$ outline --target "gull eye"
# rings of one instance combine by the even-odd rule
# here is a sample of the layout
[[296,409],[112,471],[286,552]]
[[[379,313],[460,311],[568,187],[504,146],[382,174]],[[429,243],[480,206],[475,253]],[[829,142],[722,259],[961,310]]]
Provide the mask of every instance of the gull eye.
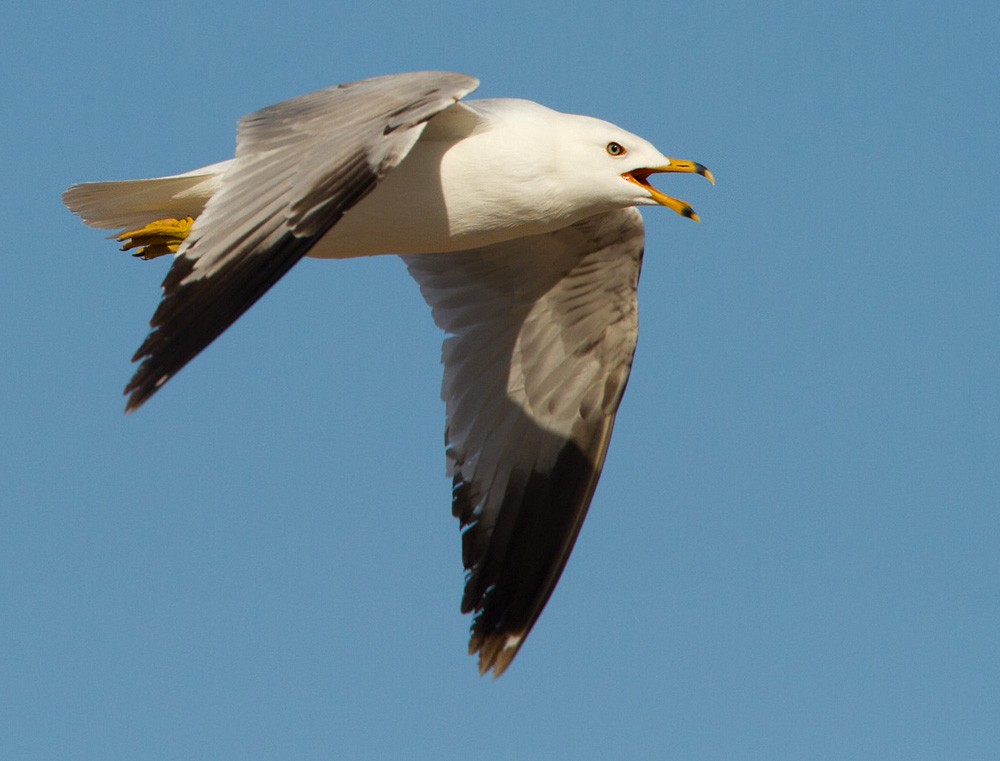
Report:
[[626,154],[626,149],[620,144],[616,142],[612,141],[607,144],[606,149],[609,155],[614,156],[622,156]]

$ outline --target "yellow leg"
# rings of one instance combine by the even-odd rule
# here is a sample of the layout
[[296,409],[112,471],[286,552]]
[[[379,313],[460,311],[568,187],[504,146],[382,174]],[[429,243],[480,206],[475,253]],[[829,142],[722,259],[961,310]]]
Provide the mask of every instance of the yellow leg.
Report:
[[189,235],[194,220],[191,216],[183,219],[168,218],[154,221],[140,229],[124,232],[116,239],[124,244],[121,250],[126,251],[137,248],[133,255],[147,260],[171,253],[176,253],[184,239]]

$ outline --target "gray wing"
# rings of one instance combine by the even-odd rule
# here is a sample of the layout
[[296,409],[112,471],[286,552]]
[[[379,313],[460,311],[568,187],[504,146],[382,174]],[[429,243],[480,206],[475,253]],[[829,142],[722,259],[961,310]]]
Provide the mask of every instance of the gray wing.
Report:
[[130,395],[126,410],[134,410],[237,319],[279,279],[353,206],[405,157],[429,119],[474,89],[479,81],[466,75],[437,72],[421,72],[376,78],[319,91],[258,111],[240,120],[235,160],[223,177],[221,190],[210,200],[175,259],[163,284],[164,296],[151,321],[152,331],[132,359],[143,361],[124,392]]
[[578,535],[602,468],[615,416],[629,375],[637,337],[637,287],[644,241],[642,218],[634,208],[600,215],[559,231],[454,254],[404,257],[439,325],[447,334],[443,348],[444,378],[442,392],[447,414],[446,442],[449,473],[453,478],[453,512],[462,525],[463,562],[467,572],[461,611],[474,613],[469,653],[479,652],[481,674],[492,668],[498,677],[510,664],[555,587]]

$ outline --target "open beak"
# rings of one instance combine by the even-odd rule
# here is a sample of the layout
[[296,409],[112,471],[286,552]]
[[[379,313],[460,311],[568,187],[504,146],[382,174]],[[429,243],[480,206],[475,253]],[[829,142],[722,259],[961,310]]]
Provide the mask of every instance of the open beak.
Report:
[[673,210],[683,216],[697,221],[701,221],[690,205],[683,201],[666,195],[655,188],[648,182],[648,176],[657,173],[695,173],[705,177],[714,185],[715,181],[711,172],[704,166],[696,162],[670,158],[668,165],[649,168],[639,168],[622,174],[623,178],[647,190],[656,202]]

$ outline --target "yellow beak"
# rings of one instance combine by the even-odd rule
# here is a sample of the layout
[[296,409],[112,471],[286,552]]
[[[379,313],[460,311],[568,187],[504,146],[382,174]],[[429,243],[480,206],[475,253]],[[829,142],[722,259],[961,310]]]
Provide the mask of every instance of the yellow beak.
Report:
[[656,202],[673,210],[679,214],[695,221],[701,220],[689,204],[681,200],[665,195],[651,185],[648,181],[649,176],[656,173],[695,173],[703,176],[714,185],[715,181],[711,171],[699,163],[671,158],[668,165],[657,167],[636,169],[622,174],[623,178],[647,190]]

